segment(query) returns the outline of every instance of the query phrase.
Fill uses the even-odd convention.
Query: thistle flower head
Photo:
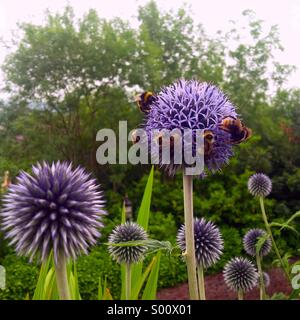
[[[45,162],[32,167],[32,175],[22,171],[17,178],[17,183],[11,185],[3,200],[2,221],[2,228],[6,233],[6,237],[11,239],[10,244],[14,245],[18,254],[28,256],[32,259],[36,257],[45,262],[52,249],[56,262],[59,254],[63,254],[68,258],[75,258],[82,252],[87,253],[88,246],[96,244],[96,240],[100,235],[98,229],[104,226],[101,221],[104,214],[102,197],[96,181],[80,167],[73,170],[71,164],[56,162],[51,165]]]
[[[271,193],[272,189],[272,182],[270,178],[266,175],[262,173],[256,173],[249,178],[248,183],[248,189],[251,194],[256,197],[265,197],[269,195]]]
[[[124,224],[118,225],[112,232],[109,237],[109,243],[116,244],[121,244],[125,242],[134,241],[143,241],[148,239],[146,231],[140,226],[136,223],[131,222],[127,222]],[[145,251],[147,250],[147,246],[143,245],[137,245],[119,246],[109,245],[108,249],[112,257],[120,264],[124,263],[128,264],[137,263],[143,259]]]
[[[182,137],[184,130],[189,129],[194,133],[197,129],[202,130],[208,130],[212,132],[214,136],[214,144],[211,152],[205,155],[204,160],[207,169],[212,170],[219,170],[229,159],[232,154],[232,146],[228,143],[230,134],[220,129],[219,126],[224,118],[229,117],[236,118],[237,115],[234,106],[223,93],[216,86],[203,82],[203,83],[193,80],[188,81],[184,80],[180,80],[164,88],[158,94],[152,105],[144,126],[151,140],[152,131],[166,129],[170,131],[175,129],[181,131]],[[179,165],[174,163],[171,158],[170,164],[164,164],[160,162],[161,166],[171,175],[175,174],[176,170],[182,167],[187,167],[186,163]],[[159,155],[152,154],[153,157],[159,158]],[[193,144],[195,139],[193,134]]]
[[[219,229],[212,221],[207,221],[203,218],[199,219],[195,217],[194,224],[195,250],[196,260],[196,264],[204,266],[202,267],[207,268],[214,264],[219,260],[222,253],[223,247],[223,240]],[[185,232],[185,226],[183,225],[178,232],[177,238],[177,242],[183,253],[186,249]]]
[[[266,288],[269,287],[271,281],[270,278],[269,274],[265,272],[263,272],[263,277],[264,285]]]
[[[243,239],[243,242],[244,248],[247,254],[251,256],[256,256],[256,246],[260,238],[264,237],[268,234],[264,230],[260,229],[250,229],[245,235]],[[260,256],[265,256],[270,252],[272,245],[270,238],[266,238],[266,239],[261,247],[259,252]]]
[[[229,288],[235,291],[239,291],[246,292],[250,290],[257,285],[258,274],[252,262],[245,258],[239,257],[235,257],[230,260],[224,267],[223,274],[225,282]]]

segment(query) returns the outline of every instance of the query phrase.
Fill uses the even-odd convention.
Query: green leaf
[[[145,288],[143,292],[142,299],[143,300],[152,300],[156,299],[157,286],[159,271],[160,265],[161,251],[159,251],[156,256],[156,260],[150,274]]]
[[[81,297],[79,292],[78,277],[76,263],[74,262],[75,263],[70,263],[68,269],[68,275],[69,287],[72,300],[81,300]]]
[[[284,293],[280,292],[277,292],[273,294],[270,298],[270,300],[287,300],[288,298]]]
[[[103,287],[102,284],[102,274],[99,278],[98,291],[98,300],[108,300],[104,298],[107,294],[107,290],[110,290],[107,287],[107,276],[105,276],[104,281]]]
[[[139,209],[137,220],[137,223],[141,226],[146,230],[148,229],[148,225],[150,213],[150,209],[153,185],[154,167],[152,166],[148,179],[145,189],[140,208]],[[132,267],[132,283],[134,283],[139,282],[142,274],[143,263],[142,262],[137,264]],[[123,271],[124,273],[124,280],[125,278],[125,271]]]
[[[107,288],[103,289],[105,290],[103,297],[102,301],[103,300],[113,300],[113,298],[111,294],[109,289]]]
[[[56,278],[55,275],[55,271],[53,267],[49,270],[49,271],[46,277],[44,285],[44,293],[43,300],[51,300],[53,296],[54,290],[55,285],[56,287],[56,281],[55,283]]]
[[[261,250],[261,249],[265,242],[269,237],[269,236],[266,232],[266,234],[260,237],[258,237],[256,245],[255,244],[256,250],[256,254],[258,254]]]
[[[150,209],[152,193],[153,184],[154,168],[153,166],[152,166],[148,179],[140,207],[139,210],[137,219],[137,223],[141,226],[142,226],[147,232],[150,213]]]
[[[42,263],[41,267],[37,284],[35,289],[34,294],[32,299],[35,300],[44,300],[44,291],[45,283],[47,276],[48,273],[50,269],[50,265],[52,264],[52,251],[51,253],[46,261]]]
[[[123,300],[125,300],[126,294],[126,286],[125,288],[126,279],[125,274],[126,276],[126,268],[124,264],[122,264],[121,267],[121,295],[120,299]]]
[[[280,231],[284,229],[288,229],[295,232],[295,233],[299,235],[299,232],[293,227],[288,225],[287,222],[281,223],[276,222],[272,222],[270,225],[270,227],[278,227],[280,228],[279,232]]]
[[[124,224],[126,221],[126,211],[125,204],[123,201],[123,205],[121,213],[121,224]]]
[[[289,225],[295,218],[300,217],[300,211],[297,212],[289,218],[286,222],[287,225]]]
[[[143,273],[139,280],[139,281],[136,282],[134,287],[132,291],[131,300],[137,300],[139,296],[140,290],[142,289],[143,285],[151,271],[157,260],[156,256],[155,258],[154,256],[153,258]]]

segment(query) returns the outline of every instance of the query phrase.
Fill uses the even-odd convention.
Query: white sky
[[[290,78],[289,85],[300,87],[300,0],[188,0],[184,1],[180,0],[156,0],[160,8],[165,9],[169,9],[173,8],[175,10],[185,2],[191,7],[194,19],[196,23],[202,23],[208,34],[213,34],[218,30],[229,30],[229,20],[236,20],[241,18],[241,12],[245,9],[251,9],[255,11],[258,18],[264,20],[267,26],[277,24],[279,28],[281,41],[285,49],[283,53],[278,54],[277,59],[281,62],[296,65],[298,69],[296,73]],[[7,39],[11,39],[11,30],[16,29],[16,22],[31,21],[39,24],[43,21],[44,11],[48,8],[52,11],[60,11],[64,8],[66,4],[70,4],[74,9],[77,16],[80,17],[91,8],[96,9],[100,16],[110,18],[116,16],[132,20],[136,13],[138,5],[143,5],[149,1],[145,0],[108,0],[106,1],[98,0],[5,0],[0,0],[0,38]],[[0,65],[7,53],[6,49],[0,46]],[[0,88],[2,85],[2,78],[0,73]]]

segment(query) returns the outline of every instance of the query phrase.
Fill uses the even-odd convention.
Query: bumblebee
[[[205,130],[203,136],[204,141],[203,143],[203,147],[199,148],[198,152],[199,154],[203,154],[203,151],[205,156],[209,155],[212,151],[214,142],[215,141],[213,132],[209,130]]]
[[[140,110],[144,113],[149,113],[150,109],[151,109],[151,105],[156,99],[155,93],[148,91],[145,92],[136,96],[135,99]]]
[[[204,132],[204,153],[205,155],[209,155],[211,152],[213,148],[214,141],[214,134],[209,130],[208,130]]]
[[[137,133],[137,129],[136,128],[133,132],[132,130],[131,139],[133,144],[135,144],[140,141],[140,138]]]
[[[167,139],[164,137],[164,133],[159,132],[154,138],[154,141],[161,147],[167,147],[169,144],[172,151],[172,149],[176,144],[180,142],[181,138],[181,137],[178,133],[174,133],[170,135],[169,139]]]
[[[233,144],[238,144],[249,139],[252,135],[252,131],[251,129],[246,127],[241,120],[233,118],[234,117],[227,117],[222,120],[222,121],[219,127],[223,130],[229,133],[230,133],[230,143]]]

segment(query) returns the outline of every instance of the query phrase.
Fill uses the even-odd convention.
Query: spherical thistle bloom
[[[260,238],[265,237],[266,237],[267,234],[265,230],[259,229],[255,228],[257,229],[252,229],[248,231],[245,235],[243,239],[243,245],[245,250],[248,255],[252,256],[256,256],[256,246]],[[270,238],[268,236],[261,247],[259,252],[260,256],[265,256],[271,251],[272,243]]]
[[[271,282],[269,274],[265,272],[263,272],[263,280],[264,286],[265,288],[269,287]],[[257,286],[259,289],[260,285],[260,278],[258,278]]]
[[[151,107],[145,121],[144,128],[150,141],[155,140],[155,130],[179,130],[182,138],[186,129],[192,132],[191,146],[186,145],[183,139],[182,148],[187,147],[186,150],[192,150],[193,158],[198,151],[195,152],[196,130],[212,131],[213,137],[213,147],[210,153],[204,155],[204,163],[206,168],[213,171],[219,170],[223,165],[227,163],[232,154],[232,146],[229,142],[230,138],[230,134],[220,129],[220,125],[223,119],[227,117],[236,118],[237,114],[234,106],[220,89],[213,85],[204,82],[200,82],[193,80],[178,80],[177,82],[165,87],[157,94],[156,99],[151,103]],[[182,155],[182,164],[176,164],[172,156],[168,164],[163,163],[157,151],[151,149],[151,157],[158,160],[161,167],[167,171],[169,175],[174,175],[178,169],[190,166]],[[181,154],[184,155],[184,150]]]
[[[266,175],[262,173],[256,173],[249,178],[248,183],[248,189],[251,194],[256,197],[265,197],[269,195],[271,193],[272,189],[272,182],[270,178]]]
[[[222,236],[218,227],[211,221],[207,221],[203,218],[199,219],[195,217],[194,222],[195,251],[196,259],[196,263],[206,268],[210,267],[217,262],[222,254],[223,246],[223,241]],[[180,248],[183,252],[186,250],[185,229],[185,225],[182,225],[178,232],[177,237],[177,242]]]
[[[265,272],[263,272],[263,277],[264,285],[266,288],[269,287],[271,281],[270,278],[269,274]]]
[[[148,236],[146,232],[141,226],[136,223],[130,222],[125,223],[117,226],[112,232],[109,237],[109,243],[114,244],[121,244],[125,242],[134,241],[144,241],[148,239]],[[142,260],[147,249],[147,246],[140,244],[142,245],[137,245],[119,246],[109,245],[108,248],[109,251],[114,260],[121,264],[124,263],[128,264],[132,264],[137,263]]]
[[[225,282],[229,288],[235,291],[239,291],[246,292],[250,290],[257,285],[258,278],[258,274],[255,267],[251,261],[245,258],[239,257],[235,257],[230,260],[224,267],[223,274]]]
[[[44,162],[32,167],[32,176],[22,170],[17,178],[17,183],[10,186],[8,193],[3,197],[2,228],[6,233],[6,237],[11,239],[10,244],[15,246],[16,252],[20,255],[29,256],[31,260],[35,257],[45,262],[52,249],[56,263],[59,255],[75,259],[81,252],[88,254],[88,247],[95,244],[100,235],[99,228],[103,228],[102,217],[105,213],[102,196],[96,181],[82,168],[72,169],[72,164],[65,162],[58,162],[50,164]]]

